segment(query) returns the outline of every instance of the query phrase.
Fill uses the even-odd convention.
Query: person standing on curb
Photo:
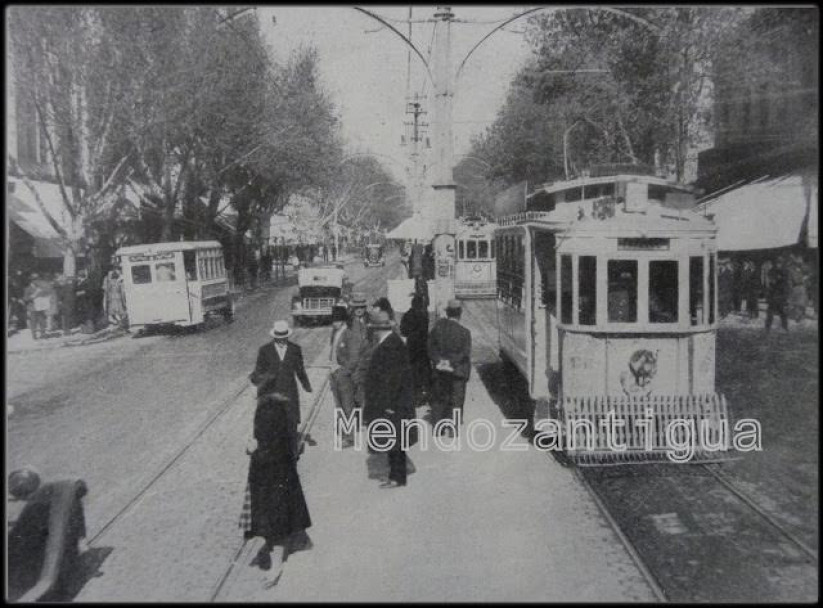
[[[245,500],[239,524],[247,538],[263,537],[264,544],[253,561],[264,573],[264,586],[268,588],[277,584],[282,573],[283,563],[294,548],[299,535],[306,536],[305,532],[312,524],[296,465],[298,457],[292,442],[289,411],[291,399],[284,394],[275,392],[262,394],[258,399],[254,417],[253,437],[248,442],[246,451],[250,458]],[[272,553],[275,547],[279,547],[277,567],[272,568]]]
[[[421,405],[429,396],[431,371],[428,350],[429,316],[425,306],[425,302],[421,293],[413,296],[410,309],[403,315],[400,325],[400,332],[405,338],[412,368],[415,400],[415,406]]]
[[[471,332],[460,323],[462,306],[459,300],[453,299],[448,302],[446,309],[446,318],[438,319],[431,331],[428,340],[428,353],[433,369],[433,397],[432,412],[434,425],[441,420],[451,418],[455,411],[459,411],[461,423],[465,398],[466,384],[470,377],[471,365]]]
[[[396,332],[388,314],[382,310],[378,310],[373,313],[369,326],[374,333],[375,346],[370,358],[366,380],[365,403],[363,419],[365,424],[380,419],[388,421],[393,429],[393,444],[388,451],[389,472],[388,479],[381,484],[381,488],[393,488],[407,485],[406,455],[403,443],[402,421],[414,419],[413,391],[408,353],[402,340]],[[375,440],[376,447],[383,445]]]
[[[766,332],[770,332],[773,319],[775,314],[780,315],[781,325],[785,331],[788,331],[788,318],[787,314],[788,300],[788,290],[789,288],[784,259],[780,256],[775,262],[769,273],[769,285],[767,293],[767,313],[765,325]]]
[[[337,408],[341,410],[345,416],[349,416],[354,408],[354,384],[350,370],[343,367],[346,360],[347,351],[345,337],[349,329],[349,321],[346,308],[342,306],[334,306],[332,310],[332,319],[333,329],[331,338],[330,361],[332,368],[330,375],[330,388]],[[353,443],[353,438],[348,433],[342,437],[342,447],[350,447]]]
[[[273,326],[269,333],[273,340],[259,348],[255,370],[250,375],[250,380],[257,388],[258,398],[268,393],[279,392],[287,398],[289,421],[294,449],[297,451],[298,429],[301,419],[299,396],[297,380],[299,380],[305,391],[311,394],[312,388],[306,373],[300,346],[288,340],[293,332],[285,320],[274,321]]]

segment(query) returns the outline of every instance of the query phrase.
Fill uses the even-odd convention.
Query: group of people
[[[415,279],[421,278],[426,281],[433,280],[435,273],[435,257],[432,245],[430,243],[425,245],[415,242],[413,245],[405,244],[401,250],[401,261],[407,274],[408,278]]]
[[[764,296],[767,305],[765,325],[766,331],[770,330],[775,316],[779,316],[783,329],[788,330],[788,319],[800,322],[805,317],[810,298],[809,290],[811,285],[810,274],[806,264],[800,254],[783,254],[764,261],[759,266],[752,258],[734,261],[729,258],[721,259],[718,266],[719,316],[724,317],[733,312],[740,312],[745,300],[745,311],[749,318],[755,319],[759,317],[759,299]]]
[[[356,407],[362,412],[363,429],[347,430],[342,438],[344,447],[354,445],[353,434],[367,428],[375,420],[387,420],[393,430],[393,445],[387,452],[389,473],[380,488],[397,488],[407,485],[406,448],[415,442],[403,443],[402,421],[415,419],[416,408],[430,400],[433,426],[442,419],[455,419],[460,423],[471,366],[471,332],[460,323],[462,308],[459,300],[451,300],[446,307],[446,316],[436,321],[431,329],[425,294],[417,292],[399,324],[388,298],[378,298],[370,308],[364,293],[353,293],[347,306],[335,306],[333,313],[333,328],[330,343],[330,386],[336,405],[348,418]],[[292,333],[287,321],[278,320],[270,331],[271,341],[259,349],[255,368],[249,379],[258,388],[253,434],[246,447],[250,460],[246,497],[239,524],[248,537],[263,537],[264,543],[253,562],[263,570],[266,587],[276,584],[282,571],[272,567],[271,553],[278,547],[281,565],[290,552],[309,543],[305,530],[313,525],[295,466],[303,450],[299,435],[300,413],[298,381],[309,394],[313,389],[306,373],[300,345],[288,340]]]

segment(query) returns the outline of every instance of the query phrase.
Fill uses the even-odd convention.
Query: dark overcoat
[[[254,436],[258,444],[251,456],[248,481],[251,498],[251,527],[249,531],[252,536],[261,536],[268,539],[278,539],[311,526],[311,520],[297,471],[295,455],[291,448],[288,414],[283,404],[272,400],[258,400],[254,421]]]
[[[450,362],[454,375],[464,380],[469,380],[471,368],[471,332],[454,319],[442,318],[436,322],[429,335],[428,344],[429,355],[433,369],[440,360],[446,359]]]
[[[400,424],[402,420],[414,418],[412,374],[407,349],[401,338],[394,331],[380,343],[376,345],[371,354],[370,364],[366,375],[363,419],[366,424],[376,419],[383,418],[390,421],[395,427],[396,446],[400,443]],[[391,415],[387,410],[395,412]]]
[[[300,346],[288,340],[284,359],[281,361],[273,341],[260,347],[255,368],[250,375],[250,380],[257,388],[257,398],[265,394],[279,392],[289,399],[291,413],[293,417],[293,424],[299,424],[300,418],[299,391],[297,385],[298,379],[306,392],[311,392],[311,386],[305,370],[302,354]]]

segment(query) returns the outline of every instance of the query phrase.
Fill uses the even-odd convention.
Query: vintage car
[[[379,266],[385,266],[384,247],[380,244],[373,243],[365,245],[363,256],[364,267]]]
[[[307,321],[331,321],[332,315],[332,309],[334,305],[345,305],[345,298],[350,289],[350,285],[342,265],[328,264],[321,264],[310,267],[298,269],[298,293],[292,299],[292,314],[294,325],[298,326]]]

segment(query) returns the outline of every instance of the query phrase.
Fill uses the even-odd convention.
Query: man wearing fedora
[[[255,368],[250,375],[250,380],[257,388],[257,397],[276,392],[280,393],[288,399],[289,423],[292,431],[295,454],[297,449],[297,430],[301,419],[297,380],[299,380],[305,391],[311,393],[312,389],[304,365],[302,351],[299,345],[288,340],[293,332],[285,320],[277,320],[269,333],[274,340],[260,347]]]
[[[374,346],[366,375],[363,420],[366,425],[374,420],[383,419],[388,421],[394,429],[394,445],[388,450],[389,470],[388,480],[380,486],[386,488],[405,486],[407,476],[405,447],[402,443],[402,421],[414,419],[412,375],[407,350],[401,337],[393,330],[394,326],[388,313],[379,309],[372,312],[369,326],[374,334]]]
[[[336,354],[340,366],[339,383],[341,393],[346,392],[345,400],[350,400],[357,407],[362,408],[364,404],[363,385],[365,372],[363,366],[363,361],[367,358],[370,347],[366,313],[367,309],[366,295],[360,292],[354,292],[349,303],[350,315],[346,330],[338,343]]]
[[[428,352],[433,371],[433,401],[432,405],[433,423],[452,417],[453,411],[458,410],[462,421],[466,384],[469,378],[471,369],[471,332],[460,323],[462,308],[460,300],[453,299],[448,302],[446,309],[446,318],[438,319],[431,331],[428,340]]]

